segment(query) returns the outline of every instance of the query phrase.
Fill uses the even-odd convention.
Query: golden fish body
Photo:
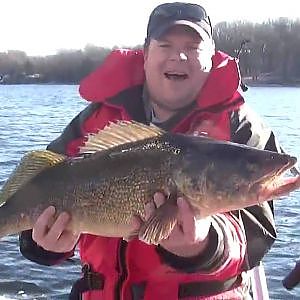
[[[44,209],[51,205],[55,207],[58,213],[64,211],[70,213],[72,217],[72,228],[78,231],[110,236],[121,236],[127,228],[133,215],[144,217],[144,207],[156,190],[166,190],[166,178],[170,177],[166,152],[159,157],[150,150],[148,154],[144,152],[131,152],[116,154],[111,157],[104,155],[93,155],[87,158],[64,161],[57,165],[43,171],[22,187],[1,207],[0,212],[4,215],[1,219],[1,231],[7,226],[8,233],[15,233],[32,227],[37,218]],[[8,226],[2,225],[5,219]]]
[[[293,165],[296,159],[288,155],[259,150],[227,142],[219,142],[203,137],[195,137],[166,133],[157,128],[131,122],[122,122],[112,125],[96,134],[90,136],[81,150],[81,157],[70,158],[48,151],[34,151],[26,155],[4,186],[0,195],[3,204],[0,208],[0,236],[17,233],[32,228],[41,212],[52,204],[58,213],[65,211],[71,215],[71,228],[76,231],[105,236],[126,237],[133,235],[130,223],[134,215],[144,218],[144,207],[156,191],[163,191],[169,198],[141,228],[138,234],[140,239],[155,244],[169,235],[177,220],[177,211],[176,200],[178,195],[185,195],[198,215],[203,217],[209,215],[250,206],[277,196],[279,186],[270,185],[279,174]],[[300,187],[300,181],[298,177],[292,182],[282,183],[281,195]]]

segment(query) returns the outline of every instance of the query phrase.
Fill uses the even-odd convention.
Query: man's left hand
[[[166,240],[161,241],[160,246],[161,246],[168,251],[178,256],[185,257],[191,257],[199,255],[204,251],[208,243],[208,233],[211,225],[211,221],[210,217],[201,219],[197,218],[187,199],[180,197],[177,199],[178,211],[178,221],[170,235]],[[152,201],[147,204],[145,208],[146,220],[153,214],[155,210],[165,202],[166,198],[164,194],[157,192],[154,196]]]

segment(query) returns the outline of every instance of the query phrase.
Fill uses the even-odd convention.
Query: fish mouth
[[[250,192],[257,193],[258,198],[260,203],[261,202],[273,199],[273,198],[285,195],[294,190],[295,190],[295,183],[299,184],[299,176],[293,177],[288,177],[284,178],[283,175],[286,171],[290,169],[296,164],[297,160],[295,157],[289,157],[289,158],[286,164],[280,168],[277,169],[270,172],[253,183],[250,188]]]

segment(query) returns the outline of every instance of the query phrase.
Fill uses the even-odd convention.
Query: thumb
[[[195,223],[196,219],[193,211],[189,204],[185,198],[179,197],[177,200],[177,205],[178,205],[180,221],[184,235],[185,238],[187,242],[193,243],[195,240],[196,235],[195,234],[195,228],[196,230]]]

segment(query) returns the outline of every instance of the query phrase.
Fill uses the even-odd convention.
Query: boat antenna
[[[251,40],[247,39],[246,40],[242,40],[242,43],[241,41],[240,47],[237,53],[236,58],[237,59],[239,59],[243,49],[244,49],[244,48],[246,44],[251,42]]]
[[[248,39],[243,39],[241,43],[239,49],[235,58],[238,60],[240,59],[240,54],[241,56],[242,51],[244,48],[246,44],[252,42]],[[247,85],[245,85],[241,80],[241,88],[243,92],[246,92],[248,89]]]

